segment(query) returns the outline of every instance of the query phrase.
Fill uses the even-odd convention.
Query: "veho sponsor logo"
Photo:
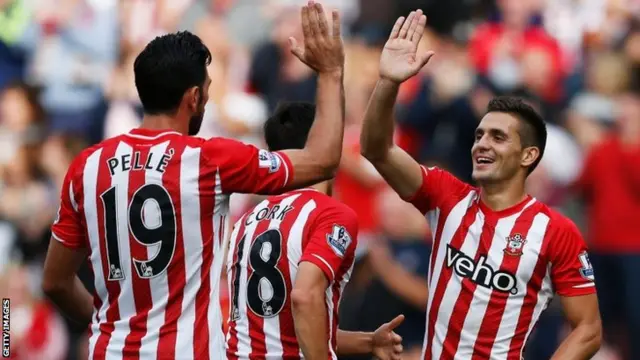
[[[480,256],[477,263],[471,258],[459,250],[448,244],[446,256],[446,266],[453,269],[456,274],[464,278],[468,278],[478,285],[483,287],[514,295],[518,293],[517,284],[517,280],[514,275],[504,271],[497,271],[486,263],[486,256]]]

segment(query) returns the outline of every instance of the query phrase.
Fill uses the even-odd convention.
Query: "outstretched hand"
[[[400,360],[403,349],[402,344],[402,337],[393,331],[396,328],[404,321],[404,315],[400,315],[389,322],[382,325],[374,332],[373,339],[373,348],[372,352],[374,356],[381,360]]]
[[[330,30],[325,13],[322,5],[309,0],[308,5],[302,7],[301,12],[301,20],[304,39],[304,47],[299,46],[297,40],[291,36],[289,39],[292,53],[304,63],[319,73],[334,72],[342,72],[344,65],[344,60],[345,56],[341,36],[341,26],[339,14],[337,10],[333,10],[332,15],[332,26]]]
[[[384,79],[390,80],[396,83],[400,83],[405,81],[419,72],[420,70],[429,60],[433,56],[434,52],[430,51],[420,54],[417,53],[419,44],[424,32],[427,20],[421,9],[411,12],[407,18],[401,17],[397,20],[385,45],[380,58],[380,76]]]

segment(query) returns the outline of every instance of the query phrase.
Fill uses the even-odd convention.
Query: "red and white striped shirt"
[[[107,140],[82,152],[72,163],[64,181],[58,218],[52,228],[53,237],[68,247],[90,249],[89,260],[94,276],[95,287],[93,320],[90,326],[89,359],[221,359],[224,348],[218,289],[223,263],[222,245],[227,221],[229,194],[235,192],[274,193],[281,190],[293,176],[290,162],[284,154],[268,152],[236,141],[220,138],[208,140],[182,135],[176,132],[136,129],[128,133]]]
[[[355,250],[357,243],[357,216],[349,207],[326,195],[311,189],[302,189],[266,199],[240,218],[236,224],[230,239],[227,261],[228,284],[231,300],[226,348],[228,360],[247,359],[301,359],[302,355],[296,336],[290,298],[299,264],[304,261],[312,262],[323,271],[329,282],[326,292],[326,304],[328,323],[327,331],[330,353],[328,359],[337,359],[335,352],[338,317],[338,307],[343,290],[349,280],[353,266]]]
[[[423,185],[409,201],[425,214],[434,233],[434,239],[428,279],[429,291],[423,359],[497,359],[521,360],[525,343],[535,324],[555,293],[564,296],[575,296],[595,293],[593,270],[588,259],[586,246],[576,227],[571,221],[530,196],[514,207],[500,211],[493,211],[481,202],[478,189],[461,182],[449,173],[437,168],[423,169]]]

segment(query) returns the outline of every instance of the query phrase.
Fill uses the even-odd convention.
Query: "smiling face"
[[[476,130],[474,144],[472,148],[473,171],[471,177],[480,184],[498,183],[510,180],[516,177],[521,177],[524,183],[527,173],[527,168],[532,165],[539,155],[538,147],[528,146],[522,142],[522,135],[525,125],[517,118],[509,113],[499,112],[489,112],[484,116]]]

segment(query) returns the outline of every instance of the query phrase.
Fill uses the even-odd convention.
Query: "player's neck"
[[[188,127],[186,123],[182,123],[178,121],[173,117],[164,114],[152,115],[145,114],[142,121],[141,128],[152,130],[173,130],[184,134],[188,134]]]
[[[320,192],[329,196],[332,196],[332,182],[330,181],[326,181],[310,186],[310,188],[315,189],[315,190]]]
[[[480,198],[483,203],[493,211],[501,211],[512,207],[523,201],[527,195],[525,191],[524,184],[523,182],[517,182],[513,181],[511,182],[485,184],[481,184],[480,188],[481,188]]]

